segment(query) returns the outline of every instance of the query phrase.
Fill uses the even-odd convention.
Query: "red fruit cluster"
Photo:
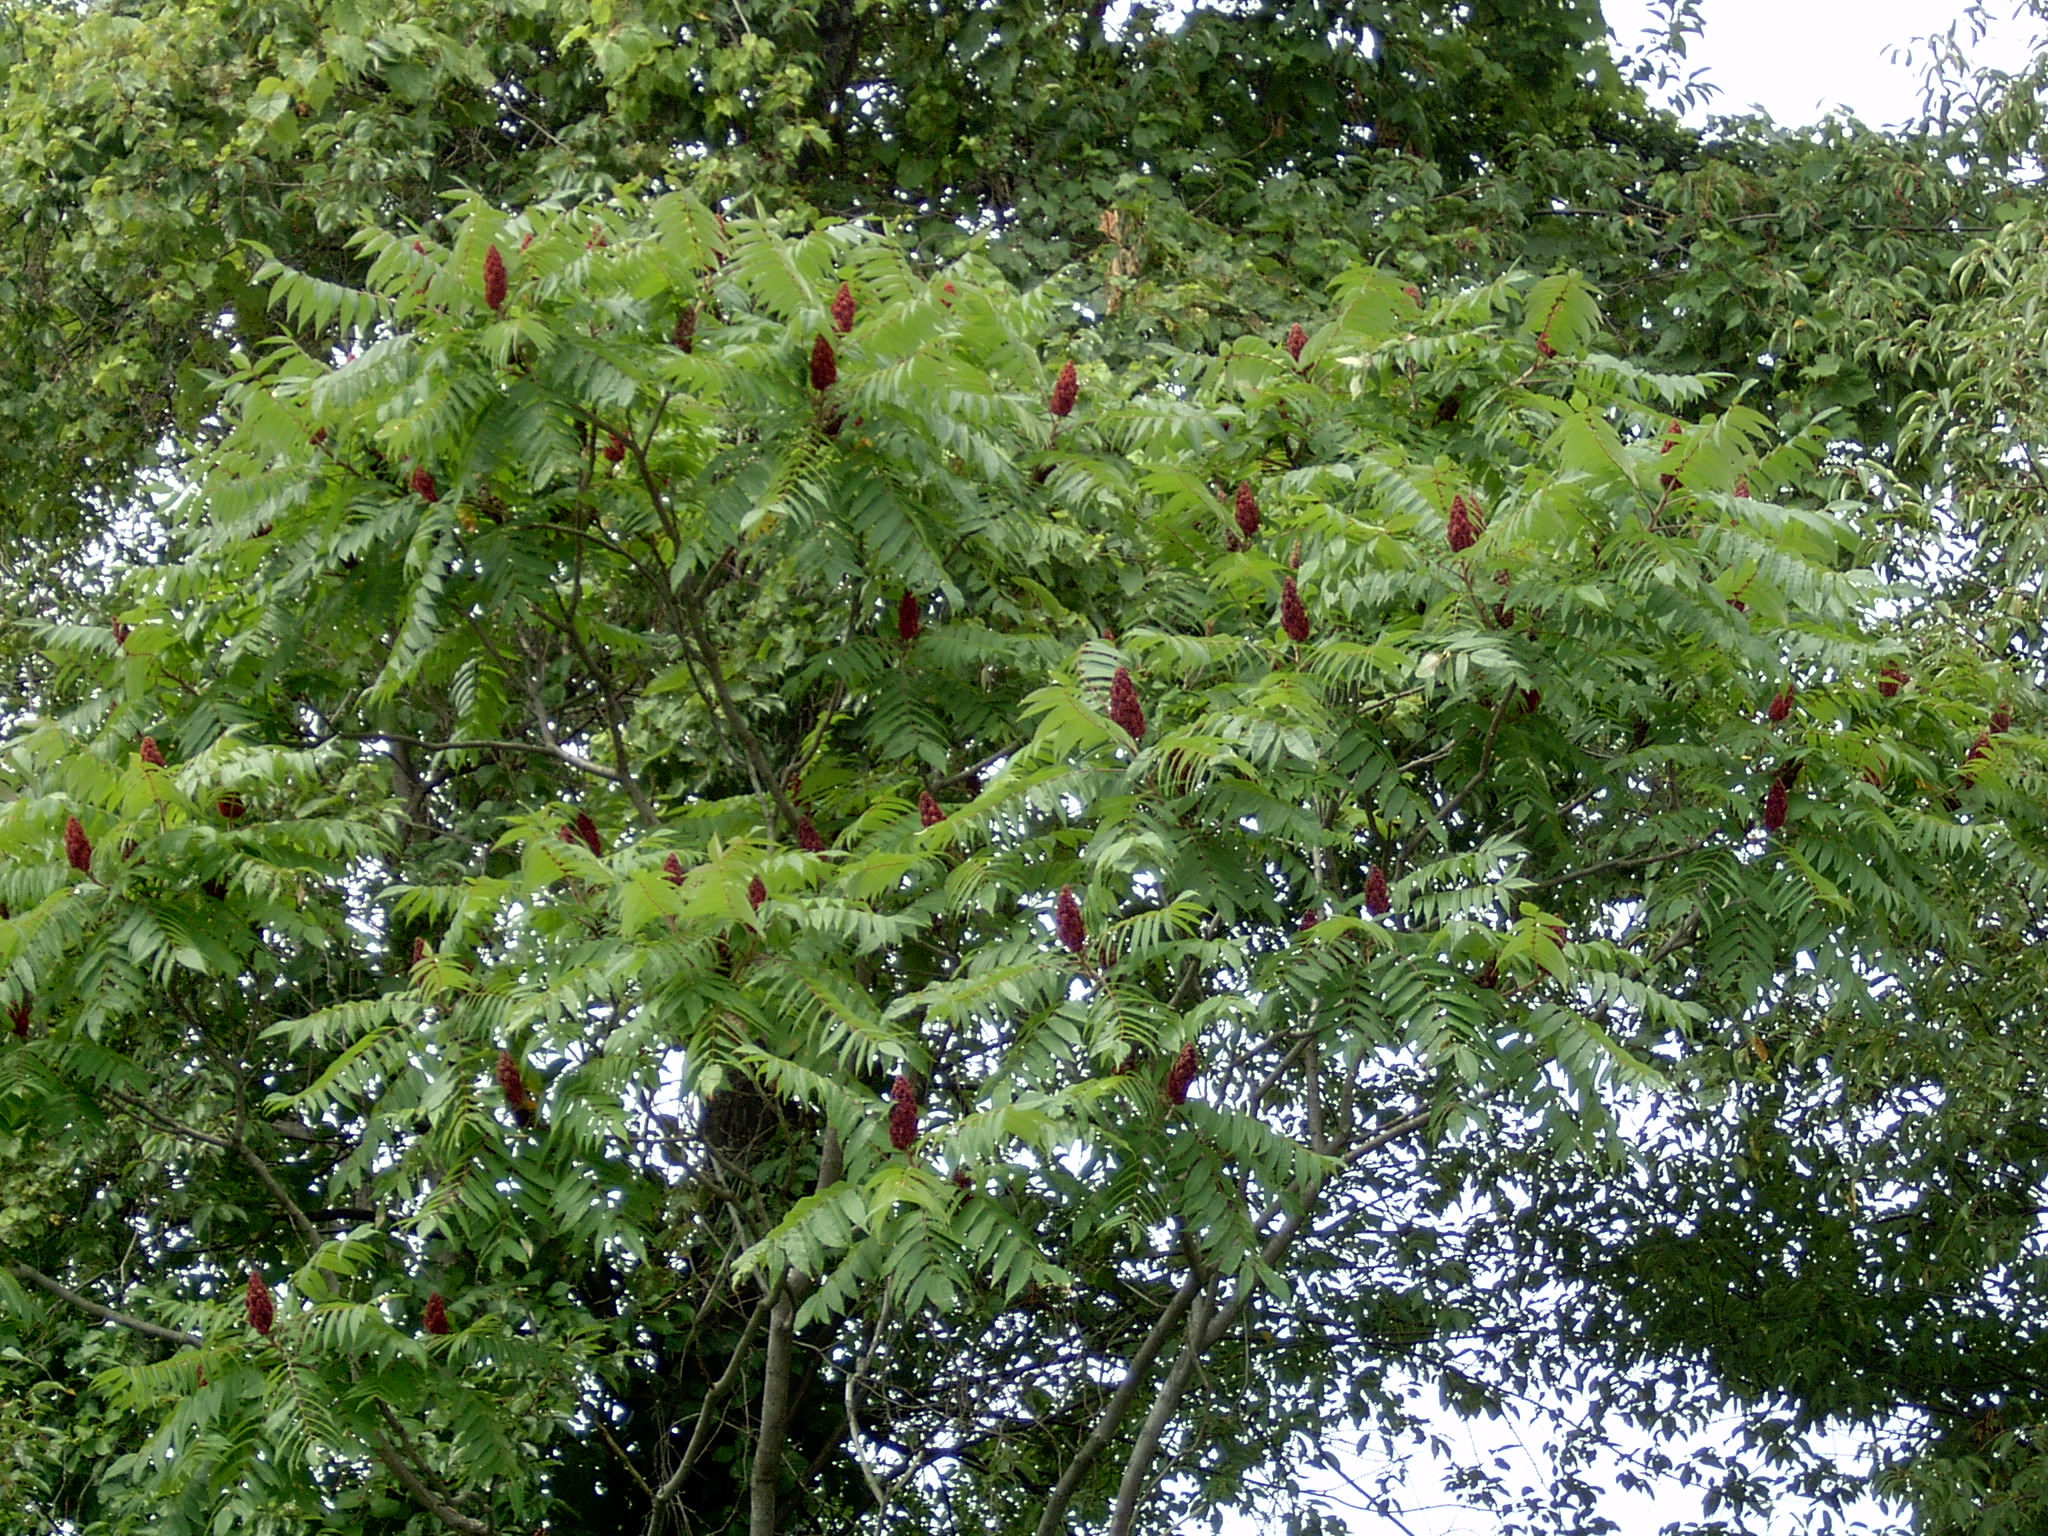
[[[236,792],[230,791],[217,798],[216,807],[218,814],[225,820],[232,822],[241,819],[246,813],[246,805],[242,797]]]
[[[602,451],[603,456],[608,462],[616,464],[622,461],[626,455],[626,443],[620,434],[614,431],[608,434],[608,440]]]
[[[1145,716],[1128,668],[1120,667],[1115,672],[1110,690],[1108,713],[1111,720],[1122,728],[1135,740],[1142,740],[1147,730]]]
[[[602,857],[603,852],[601,835],[595,823],[587,813],[579,812],[573,823],[562,826],[557,833],[558,839],[570,845],[583,844],[595,857]]]
[[[1992,734],[2004,734],[2012,728],[2012,713],[2009,706],[2001,705],[1993,711],[1989,721],[1989,729]]]
[[[1189,1089],[1201,1066],[1200,1052],[1194,1042],[1188,1042],[1179,1052],[1170,1068],[1165,1087],[1166,1096],[1170,1104],[1180,1105],[1186,1102]]]
[[[413,942],[411,954],[411,965],[416,968],[424,962],[428,954],[428,947],[425,938],[416,936]]]
[[[1261,524],[1261,510],[1253,489],[1248,481],[1241,481],[1235,495],[1234,512],[1235,521],[1244,539],[1248,542],[1257,537]]]
[[[1983,759],[1988,753],[1992,740],[1992,731],[1979,732],[1966,757],[1960,776],[1961,781],[1966,787],[1974,784],[1975,770],[1971,765]]]
[[[686,353],[693,353],[698,316],[698,306],[693,304],[680,312],[673,328],[671,338],[673,345]]]
[[[1478,525],[1463,495],[1454,495],[1447,524],[1447,535],[1449,546],[1454,553],[1461,553],[1470,548],[1477,542]]]
[[[445,1336],[451,1332],[444,1299],[438,1291],[431,1295],[423,1313],[423,1326],[426,1333],[436,1336]]]
[[[796,839],[799,847],[805,852],[816,853],[824,851],[827,845],[808,813],[799,813],[796,829]]]
[[[836,354],[829,340],[821,334],[815,341],[810,358],[809,373],[811,388],[821,393],[833,387],[838,379]]]
[[[166,766],[166,760],[154,736],[145,736],[140,743],[139,754],[143,762],[159,768]]]
[[[14,1034],[17,1038],[27,1038],[29,1034],[33,1010],[33,997],[25,995],[10,1006],[9,1012]]]
[[[1878,687],[1880,695],[1887,698],[1896,697],[1902,687],[1909,679],[1904,670],[1896,663],[1888,663],[1880,669]]]
[[[898,1151],[905,1152],[910,1150],[918,1137],[919,1106],[915,1091],[907,1077],[900,1073],[894,1079],[891,1090],[891,1108],[889,1118],[889,1132],[892,1146]]]
[[[1063,418],[1071,414],[1078,399],[1079,387],[1075,364],[1071,360],[1066,362],[1056,379],[1049,403],[1049,412],[1056,417]]]
[[[1308,337],[1304,327],[1297,322],[1291,325],[1286,337],[1285,345],[1292,359],[1298,363],[1302,352],[1307,344]]]
[[[82,873],[91,874],[92,844],[76,815],[68,817],[65,832],[65,850],[68,861],[73,868]]]
[[[757,910],[764,904],[768,894],[763,879],[757,874],[751,879],[748,892],[750,904],[753,909]]]
[[[1371,867],[1366,880],[1364,899],[1367,912],[1374,917],[1383,916],[1389,911],[1391,906],[1386,873],[1380,865],[1376,864]]]
[[[921,605],[913,592],[906,588],[899,602],[897,614],[899,636],[906,644],[915,641],[922,631]]]
[[[1773,780],[1765,798],[1763,810],[1763,824],[1767,831],[1777,832],[1785,826],[1789,805],[1789,795],[1786,781],[1781,777]]]
[[[112,632],[119,646],[125,648],[125,642],[132,632],[131,627],[122,621],[117,620],[112,623]]]
[[[947,819],[946,814],[940,804],[929,791],[921,791],[918,804],[920,820],[923,827],[928,828]]]
[[[686,872],[678,854],[672,853],[667,856],[663,866],[664,876],[670,884],[679,886],[685,882]]]
[[[1750,499],[1751,493],[1749,483],[1746,477],[1738,478],[1733,494],[1739,499]]]
[[[249,1274],[245,1303],[247,1322],[260,1334],[267,1337],[272,1333],[275,1321],[275,1308],[273,1298],[260,1272],[252,1269]]]
[[[1796,685],[1788,684],[1785,688],[1773,697],[1767,709],[1767,719],[1773,723],[1781,723],[1789,717],[1796,692]]]
[[[425,467],[415,467],[411,474],[409,484],[412,491],[430,504],[438,501],[438,488],[434,477]]]
[[[1079,902],[1070,886],[1062,886],[1055,903],[1055,930],[1061,944],[1078,957],[1084,954],[1087,940],[1086,928]]]
[[[1660,449],[1660,454],[1670,454],[1682,432],[1682,423],[1674,418],[1669,424]],[[1660,474],[1659,478],[1660,486],[1667,491],[1682,488],[1682,481],[1679,477],[1669,474]]]
[[[1295,577],[1290,575],[1284,578],[1281,599],[1281,624],[1288,636],[1298,644],[1307,642],[1312,632],[1309,616],[1299,594]]]
[[[531,1124],[536,1110],[536,1102],[526,1085],[522,1069],[517,1059],[510,1051],[501,1051],[496,1065],[495,1074],[508,1107],[512,1112],[517,1124],[523,1128]]]
[[[1296,923],[1297,932],[1306,932],[1317,926],[1320,921],[1320,915],[1316,908],[1311,907],[1304,910],[1299,916]]]
[[[493,243],[488,249],[484,260],[483,273],[485,303],[494,312],[499,311],[505,302],[508,291],[507,273],[503,258],[497,246]]]
[[[847,283],[842,282],[831,306],[831,315],[838,332],[843,335],[849,333],[853,327],[857,311],[856,302]]]

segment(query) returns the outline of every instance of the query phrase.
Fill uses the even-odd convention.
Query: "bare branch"
[[[885,1288],[874,1326],[866,1345],[853,1370],[847,1373],[843,1393],[848,1447],[875,1503],[878,1513],[887,1513],[889,1497],[863,1455],[860,1444],[863,1434],[857,1407],[858,1392],[888,1323],[894,1291]]]
[[[1610,858],[1545,879],[1529,882],[1523,889],[1532,891],[1550,888],[1611,870],[1643,868],[1683,857],[1697,850],[1701,845],[1696,839],[1679,847],[1639,856]]]
[[[1199,1269],[1192,1270],[1130,1360],[1122,1383],[1099,1415],[1087,1440],[1080,1446],[1046,1500],[1035,1536],[1057,1536],[1064,1524],[1065,1515],[1081,1483],[1128,1416],[1160,1353],[1205,1287],[1207,1276]]]
[[[765,1354],[760,1414],[749,1484],[750,1495],[749,1536],[777,1536],[779,1495],[783,1452],[790,1410],[795,1304],[785,1291],[772,1308]]]
[[[1468,780],[1435,813],[1434,822],[1442,826],[1481,783],[1489,770],[1496,741],[1510,705],[1518,696],[1511,689],[1503,694],[1494,711],[1483,741],[1479,764]],[[1403,861],[1409,860],[1428,834],[1430,822],[1424,821],[1401,847],[1400,854]]]
[[[762,1298],[749,1318],[722,1374],[705,1393],[690,1440],[676,1469],[655,1493],[647,1529],[650,1535],[657,1529],[662,1510],[678,1495],[687,1476],[696,1465],[708,1444],[713,1414],[739,1379],[755,1339],[769,1312],[773,1299],[772,1293]]]
[[[694,645],[718,701],[719,710],[746,757],[760,793],[769,797],[785,828],[794,828],[799,818],[758,739],[747,724],[720,665],[717,649],[705,625],[700,607],[685,600],[680,609],[690,644]]]
[[[1184,1344],[1138,1435],[1125,1467],[1110,1528],[1111,1536],[1128,1536],[1138,1512],[1138,1504],[1165,1432],[1207,1348],[1213,1304],[1206,1290],[1197,1300],[1189,1315]]]
[[[498,739],[457,740],[437,742],[386,732],[358,732],[336,731],[331,733],[332,739],[356,741],[378,741],[412,746],[433,754],[467,751],[493,751],[523,753],[548,757],[580,772],[612,782],[618,782],[622,776],[613,770],[562,747],[557,743],[539,744]]]
[[[11,1262],[8,1267],[10,1273],[33,1284],[77,1309],[104,1321],[111,1322],[144,1335],[182,1346],[196,1348],[201,1346],[202,1339],[197,1335],[165,1327],[118,1311],[88,1298],[25,1263]]]
[[[419,1474],[382,1433],[373,1436],[373,1445],[377,1455],[417,1504],[451,1529],[469,1536],[491,1536],[491,1527],[486,1522],[464,1514],[429,1488]],[[380,1414],[396,1428],[395,1419],[387,1405],[378,1403]]]

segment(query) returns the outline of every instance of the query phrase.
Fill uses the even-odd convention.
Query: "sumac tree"
[[[362,234],[362,288],[274,265],[272,301],[335,346],[283,343],[239,357],[162,561],[125,572],[120,623],[44,632],[74,706],[22,724],[0,764],[0,981],[34,1018],[0,1053],[5,1329],[57,1389],[24,1390],[10,1471],[25,1529],[182,1529],[1166,1532],[1225,1508],[1326,1519],[1310,1471],[1356,1430],[1414,1430],[1418,1385],[1473,1413],[1522,1396],[1673,1434],[1676,1399],[1753,1411],[1756,1466],[1799,1452],[1778,1421],[1969,1414],[2039,1363],[2018,1303],[2046,1143],[1998,1084],[2036,1081],[2006,1008],[2041,983],[2027,938],[2047,852],[2031,694],[2006,666],[1895,618],[1875,513],[1845,492],[1820,426],[1796,430],[1612,351],[1584,277],[1516,275],[1424,296],[1370,266],[1346,272],[1321,308],[1126,372],[1091,356],[1056,288],[1022,292],[973,255],[940,267],[859,226],[792,227],[671,196],[452,214],[448,240]],[[1569,1528],[1591,1438],[1567,1438],[1540,1509],[1475,1475],[1506,1528]],[[1974,1381],[1917,1368],[1963,1320],[2005,1352]],[[1230,487],[1258,485],[1259,537],[1245,541]]]

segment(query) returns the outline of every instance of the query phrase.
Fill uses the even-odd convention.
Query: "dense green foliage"
[[[1890,1447],[1882,1483],[1935,1531],[2028,1530],[2040,1519],[2042,1071],[2037,914],[2047,873],[2030,408],[2040,221],[2013,177],[2036,120],[2024,82],[1935,137],[1737,127],[1703,142],[1642,105],[1589,6],[1447,6],[1198,8],[1181,25],[1044,3],[923,14],[880,7],[312,10],[179,4],[10,13],[0,131],[12,364],[1,388],[24,626],[0,782],[0,1351],[0,1531],[1171,1531],[1238,1509],[1281,1529],[1341,1529],[1328,1469],[1366,1433],[1407,1451],[1449,1411],[1532,1414],[1550,1435],[1544,1476],[1460,1467],[1458,1490],[1506,1530],[1601,1530],[1601,1477],[1702,1487],[1706,1529],[1781,1529],[1790,1493],[1823,1524],[1867,1483],[1809,1431],[1859,1425]],[[1681,1454],[1702,1422],[1733,1412],[1743,1432]]]

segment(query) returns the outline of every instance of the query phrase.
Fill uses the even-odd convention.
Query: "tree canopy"
[[[1330,1494],[1365,1443],[1422,1455],[1438,1415],[1532,1414],[1548,1436],[1541,1478],[1461,1466],[1455,1490],[1509,1531],[1604,1530],[1599,1481],[1699,1489],[1699,1531],[1831,1524],[1873,1481],[1821,1432],[1851,1426],[1885,1445],[1877,1486],[1937,1532],[2031,1529],[2048,1479],[2039,1447],[2044,819],[2033,416],[2034,82],[2000,81],[1938,128],[1687,131],[1641,93],[1670,55],[1616,59],[1592,4],[1196,7],[1176,17],[1065,5],[321,9],[166,3],[8,11],[0,114],[15,635],[0,797],[0,1378],[0,1530],[1170,1532],[1239,1512],[1274,1530],[1370,1530],[1399,1484]]]

